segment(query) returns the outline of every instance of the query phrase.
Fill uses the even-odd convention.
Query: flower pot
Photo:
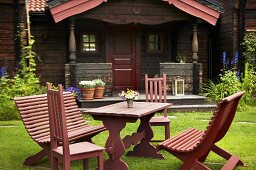
[[[84,101],[85,100],[93,100],[94,98],[94,94],[95,88],[81,88],[82,93]]]
[[[99,99],[103,98],[105,87],[96,87],[94,93],[94,97],[95,99]]]
[[[128,108],[132,108],[133,106],[133,100],[131,99],[127,99],[127,104]]]

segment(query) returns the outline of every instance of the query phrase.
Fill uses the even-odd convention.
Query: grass
[[[40,161],[37,166],[31,167],[22,166],[25,158],[39,151],[40,147],[29,137],[21,121],[0,121],[0,166],[0,170],[39,170],[50,169],[50,162],[46,159]],[[256,108],[253,108],[246,111],[238,111],[231,127],[226,135],[217,145],[228,151],[241,157],[241,158],[247,166],[245,167],[238,167],[235,169],[249,169],[251,170],[256,169],[256,129]],[[181,161],[165,151],[161,151],[165,158],[164,160],[145,158],[128,157],[124,155],[122,159],[129,164],[129,169],[133,170],[148,169],[148,170],[159,169],[167,170],[168,169],[174,170],[179,168],[181,164]],[[201,129],[205,129],[209,119],[211,117],[211,113],[172,113],[170,114],[177,117],[172,119],[171,130],[171,135],[174,135],[189,127],[195,127]],[[207,158],[206,163],[211,169],[215,170],[220,169],[221,166],[225,161],[214,153],[210,153],[209,157]],[[132,124],[127,124],[125,128],[121,133],[122,136],[133,133],[137,129],[139,122]],[[108,132],[104,132],[93,138],[94,143],[103,146],[108,136]],[[163,128],[154,127],[154,133],[157,138],[163,138]],[[81,169],[82,163],[83,162],[80,161],[72,163],[72,169]],[[90,169],[95,169],[96,159],[90,159]],[[98,124],[101,122],[96,122],[89,116],[86,117],[90,124]],[[107,154],[105,153],[105,159],[107,158]],[[126,150],[126,152],[132,149],[132,148]]]

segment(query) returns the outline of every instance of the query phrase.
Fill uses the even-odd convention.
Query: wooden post
[[[71,18],[70,21],[69,29],[70,29],[69,45],[69,57],[70,63],[76,63],[76,48],[75,33],[74,34],[75,27],[75,23],[74,18]]]
[[[192,48],[193,56],[192,54],[193,63],[198,63],[198,54],[197,56],[198,50],[198,45],[197,30],[197,24],[193,24],[193,37],[192,44]]]

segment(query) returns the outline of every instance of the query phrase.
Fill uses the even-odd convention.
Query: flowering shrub
[[[124,91],[120,92],[122,93],[118,95],[124,100],[138,100],[139,96],[139,93],[136,91],[129,89],[128,88],[126,92]]]
[[[82,95],[80,90],[78,89],[80,88],[74,87],[69,87],[63,90],[66,92],[71,92],[73,96],[77,97],[77,99],[80,99],[81,95]]]
[[[83,88],[94,88],[95,86],[95,85],[94,81],[80,81],[79,84],[80,87]]]

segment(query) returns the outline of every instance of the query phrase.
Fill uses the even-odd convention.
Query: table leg
[[[140,143],[134,147],[133,151],[130,151],[126,154],[129,156],[147,157],[162,159],[164,159],[163,155],[159,153],[158,154],[156,149],[153,145],[152,146],[150,142],[153,137],[153,132],[149,123],[149,121],[154,115],[152,114],[150,115],[144,116],[140,118],[141,122],[139,126],[137,131],[138,133],[142,133],[144,130],[145,135],[144,139],[143,137]]]
[[[104,169],[107,170],[128,170],[128,165],[123,161],[122,161],[120,157],[121,157],[125,150],[124,144],[120,136],[120,131],[125,127],[126,123],[127,122],[123,119],[115,118],[104,118],[106,119],[102,120],[105,127],[107,128],[109,132],[109,136],[106,143],[105,147],[107,152],[109,156],[109,159],[104,162]]]

